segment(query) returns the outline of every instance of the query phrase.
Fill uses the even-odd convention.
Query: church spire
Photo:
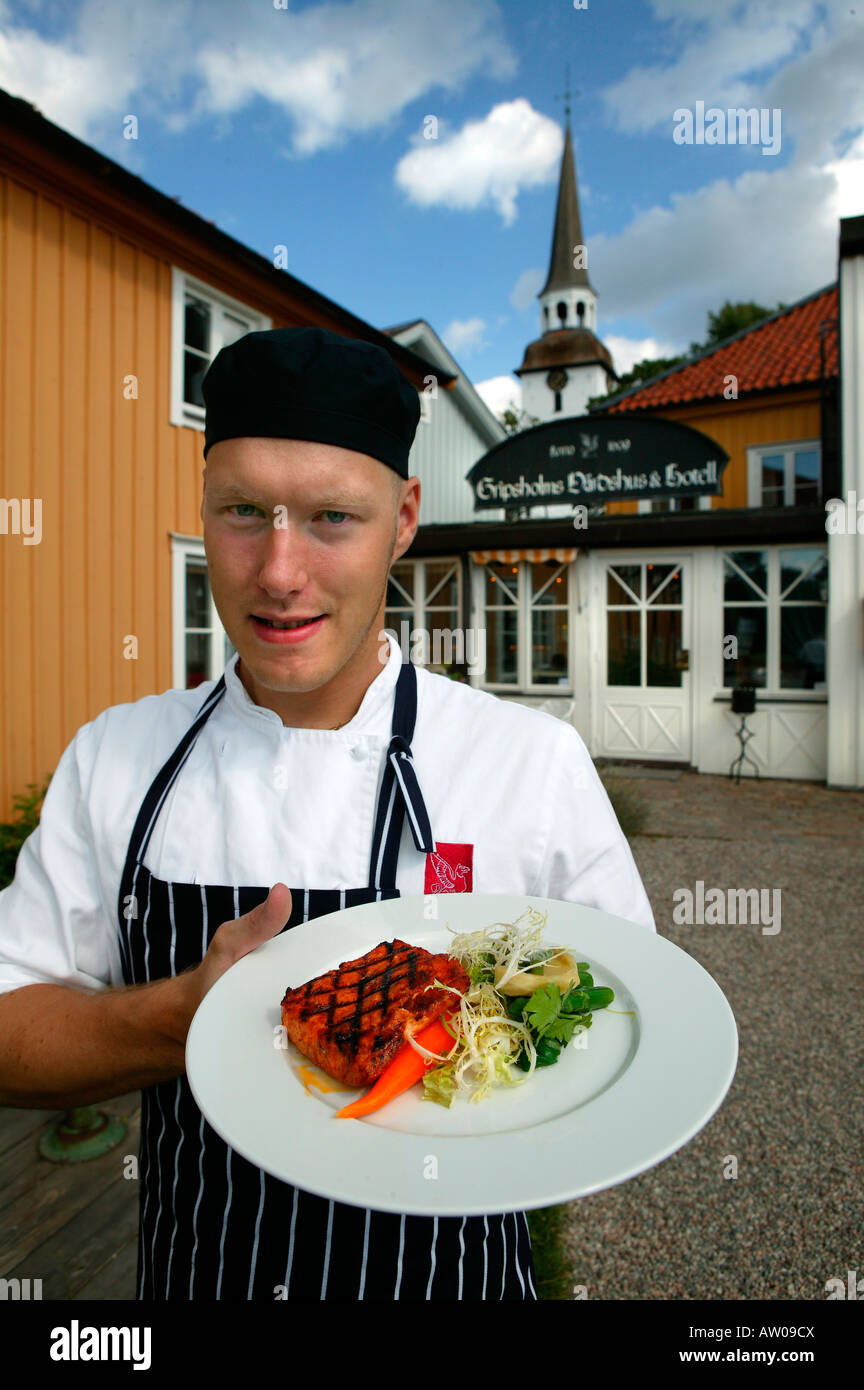
[[[582,266],[574,266],[574,248],[584,246],[578,197],[573,149],[569,118],[569,105],[568,101],[564,150],[562,158],[556,213],[549,270],[546,282],[538,297],[554,291],[572,288],[592,289],[586,269]]]

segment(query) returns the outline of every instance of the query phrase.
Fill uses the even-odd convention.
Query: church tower
[[[581,416],[590,397],[606,394],[618,380],[609,351],[595,334],[597,296],[589,278],[586,249],[583,238],[568,108],[549,270],[544,287],[540,292],[542,336],[527,345],[521,366],[515,372],[521,378],[523,409],[542,423],[560,416]]]

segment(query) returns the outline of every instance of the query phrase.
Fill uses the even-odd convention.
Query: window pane
[[[646,614],[646,682],[647,686],[680,687],[682,683],[682,672],[676,669],[675,663],[681,648],[681,609],[674,609],[665,611],[649,609]]]
[[[386,603],[388,609],[400,610],[409,616],[413,615],[413,604],[406,600],[405,596],[397,586],[388,580]]]
[[[733,600],[756,601],[765,596],[767,591],[767,560],[764,552],[750,551],[748,552],[736,552],[724,557],[724,597],[726,601]],[[731,562],[741,570],[747,578],[738,573]]]
[[[384,627],[393,631],[400,646],[410,645],[410,635],[413,625],[413,618],[410,610],[396,610],[389,608],[385,609]],[[407,625],[405,629],[405,643],[403,643],[403,621]]]
[[[489,610],[486,615],[487,629],[487,665],[486,680],[490,683],[516,683],[518,671],[517,661],[518,613],[516,608],[502,610]]]
[[[682,604],[681,570],[670,564],[653,564],[649,563],[646,567],[647,591],[649,602],[656,593],[658,604]]]
[[[796,601],[805,601],[826,602],[828,595],[828,571],[827,556],[823,554],[817,558],[817,552],[813,550],[801,550],[797,551],[781,551],[780,557],[781,577],[781,599],[788,597]]]
[[[486,604],[516,604],[518,592],[518,567],[496,562],[486,564]]]
[[[211,638],[210,634],[204,633],[187,633],[185,640],[185,667],[186,689],[193,688],[203,682],[210,679],[210,660]]]
[[[608,686],[639,686],[641,682],[640,615],[638,610],[626,611],[609,611],[607,615],[608,629],[607,679]]]
[[[801,450],[794,453],[794,499],[796,504],[802,504],[818,502],[820,490],[819,485],[819,453],[815,450]]]
[[[566,572],[562,568],[561,561],[550,560],[545,562],[532,562],[530,567],[532,588],[532,606],[552,606],[567,603],[566,587],[564,576]]]
[[[201,383],[209,365],[209,359],[187,349],[184,353],[184,401],[189,404],[194,404],[203,407],[204,403],[201,387]]]
[[[188,561],[186,571],[186,608],[185,627],[210,629],[211,623],[209,581],[205,564],[195,561]]]
[[[731,687],[739,683],[764,687],[767,679],[766,616],[768,610],[764,607],[745,608],[725,607],[724,612],[724,646],[726,637],[733,636],[737,638],[737,659],[724,659],[724,686]]]
[[[229,345],[250,331],[249,322],[239,319],[226,311],[222,315],[222,346]]]
[[[537,608],[532,614],[532,657],[531,682],[539,684],[568,684],[567,643],[567,611]]]
[[[186,299],[185,314],[184,342],[187,347],[195,348],[206,355],[210,354],[210,341],[211,319],[210,309],[207,303],[189,294]]]
[[[635,602],[633,595],[638,599],[642,597],[642,567],[638,565],[619,565],[608,570],[607,601],[610,605],[629,605]],[[628,588],[633,593],[628,593]]]
[[[456,607],[458,603],[458,566],[445,562],[426,562],[426,601],[433,606]]]
[[[387,605],[395,607],[411,607],[415,591],[415,567],[413,563],[395,564],[391,567],[388,582]]]
[[[825,609],[820,607],[799,607],[784,605],[781,609],[781,688],[813,689],[825,681]]]
[[[473,652],[466,652],[464,635],[458,627],[458,613],[455,608],[450,610],[427,610],[425,620],[425,629],[430,633],[430,661],[434,664],[448,665],[465,662]]]
[[[655,514],[667,513],[673,511],[673,499],[668,498],[652,499],[650,511]]]
[[[762,456],[761,463],[761,504],[765,506],[782,505],[784,501],[784,454]]]
[[[683,496],[677,499],[677,510],[682,511],[691,511],[698,510],[699,496]]]

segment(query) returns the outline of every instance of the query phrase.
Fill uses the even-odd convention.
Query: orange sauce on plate
[[[293,1068],[301,1081],[307,1094],[312,1095],[311,1087],[315,1087],[323,1093],[336,1092],[346,1092],[357,1088],[348,1087],[325,1075],[311,1065],[301,1064]]]

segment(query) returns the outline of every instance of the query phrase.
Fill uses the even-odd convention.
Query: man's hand
[[[213,985],[236,961],[281,931],[288,919],[292,909],[292,895],[287,886],[278,881],[271,889],[266,900],[243,916],[225,923],[218,928],[200,965],[189,975],[196,980],[197,1003],[201,1001]]]

